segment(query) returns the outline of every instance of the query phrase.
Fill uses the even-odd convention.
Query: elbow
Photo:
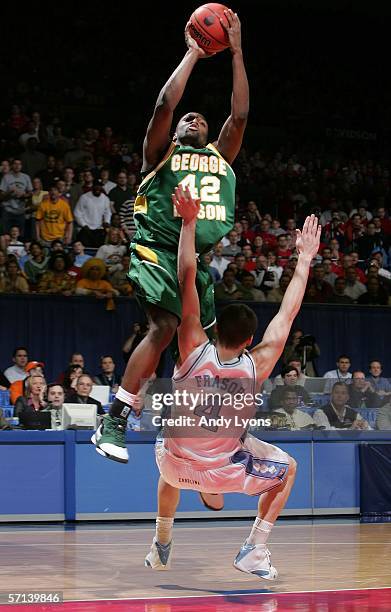
[[[231,117],[233,124],[237,127],[241,127],[245,126],[248,120],[249,113],[249,109],[247,107],[246,109],[236,110],[232,112]]]

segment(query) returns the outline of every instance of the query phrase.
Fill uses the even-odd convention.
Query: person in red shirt
[[[280,264],[284,267],[287,263],[292,252],[288,245],[288,236],[285,234],[281,234],[277,239],[277,245],[276,254]]]

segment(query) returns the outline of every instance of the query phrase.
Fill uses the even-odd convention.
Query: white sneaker
[[[165,545],[158,542],[154,536],[151,549],[145,559],[144,565],[153,569],[158,570],[165,570],[170,568],[171,562],[171,555],[173,547],[171,542]]]
[[[265,545],[251,545],[245,542],[242,546],[233,563],[234,567],[240,571],[258,576],[259,577],[268,580],[273,580],[277,578],[278,574],[277,570],[271,565],[270,552]]]

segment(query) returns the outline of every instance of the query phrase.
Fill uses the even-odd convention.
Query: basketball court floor
[[[174,534],[174,553],[171,571],[156,572],[143,566],[154,532],[153,524],[79,524],[75,526],[47,526],[5,525],[0,528],[0,592],[3,605],[0,609],[54,612],[63,609],[71,612],[130,611],[135,612],[206,611],[226,612],[233,610],[252,612],[280,612],[286,610],[328,612],[391,611],[391,523],[376,523],[364,524],[347,519],[343,520],[293,521],[279,521],[273,530],[269,544],[273,562],[280,575],[274,583],[254,578],[233,569],[232,560],[249,531],[252,521],[189,521],[176,523]],[[6,605],[5,593],[63,592],[64,604]]]

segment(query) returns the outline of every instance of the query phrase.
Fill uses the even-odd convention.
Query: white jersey
[[[163,432],[165,449],[175,458],[189,462],[198,469],[212,469],[229,463],[229,458],[241,448],[241,439],[244,435],[248,426],[248,420],[253,417],[255,412],[254,397],[256,390],[256,370],[254,362],[249,353],[245,351],[237,357],[227,362],[221,362],[215,345],[208,341],[192,352],[181,366],[175,368],[173,379],[174,397],[179,398],[171,412],[171,424],[165,427]]]

